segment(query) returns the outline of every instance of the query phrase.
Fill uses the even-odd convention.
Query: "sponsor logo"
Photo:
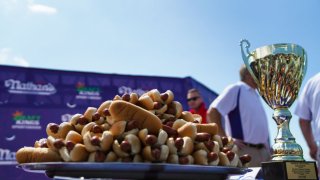
[[[0,148],[0,161],[6,161],[6,162],[10,161],[8,162],[12,161],[16,161],[16,152],[12,152],[8,149],[4,149]],[[0,162],[1,165],[3,163],[1,162]]]
[[[148,92],[144,90],[139,88],[137,89],[133,89],[130,87],[122,86],[118,88],[118,92],[120,95],[128,93],[127,94],[135,93],[139,95],[140,96],[146,92]]]
[[[62,115],[61,116],[61,121],[64,122],[69,122],[69,121],[72,117],[74,115],[70,114],[64,114]]]
[[[14,135],[10,137],[6,137],[6,139],[5,137],[6,141],[11,141],[15,140],[15,135]]]
[[[99,87],[91,87],[85,86],[85,84],[81,82],[78,82],[76,86],[76,89],[78,93],[76,96],[76,99],[86,99],[97,100],[101,100],[101,96],[100,93],[101,91]]]
[[[30,82],[22,82],[19,80],[11,79],[7,79],[9,80],[5,80],[4,85],[7,89],[8,87],[8,92],[14,94],[23,94],[42,95],[51,95],[56,93],[56,89],[51,83],[45,84],[36,83]]]
[[[12,129],[33,129],[40,130],[41,128],[40,121],[41,117],[38,115],[24,115],[23,112],[19,111],[17,111],[13,114],[13,118],[14,124],[12,125]]]
[[[67,107],[72,108],[74,108],[78,105],[76,104],[72,104],[68,102],[66,103]]]

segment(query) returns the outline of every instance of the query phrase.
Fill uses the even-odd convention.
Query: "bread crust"
[[[218,146],[222,148],[223,146],[222,142],[221,137],[220,135],[214,135],[213,138],[214,142],[215,141],[220,145]]]
[[[169,137],[166,143],[167,147],[168,145],[170,155],[177,155],[178,151],[177,147],[175,146],[175,142],[174,138],[170,137]],[[178,163],[178,158],[177,161]]]
[[[167,162],[170,163],[175,164],[179,164],[179,156],[176,154],[170,154],[168,157]]]
[[[177,130],[180,137],[184,137],[187,136],[191,138],[193,141],[195,138],[197,133],[197,129],[195,125],[193,124],[195,123],[188,122],[186,123],[181,127]]]
[[[19,149],[16,154],[16,159],[19,164],[25,163],[38,162],[56,162],[61,161],[61,159],[58,153],[48,148],[40,148],[28,147],[24,147],[20,149]]]
[[[202,122],[202,116],[198,114],[192,114],[194,121],[195,123],[195,121],[199,123],[200,125]]]
[[[183,125],[187,123],[188,122],[182,119],[178,119],[176,120],[175,120],[172,126],[172,128],[176,130],[183,126]]]
[[[202,149],[195,151],[193,154],[195,164],[202,165],[208,165],[208,163],[207,152],[205,150]]]
[[[81,133],[82,129],[84,126],[80,124],[78,124],[78,121],[81,116],[82,118],[82,114],[78,114],[80,113],[76,114],[75,114],[71,117],[70,122],[74,127],[77,132]]]
[[[135,155],[139,153],[140,153],[141,149],[141,144],[139,139],[136,135],[132,134],[128,134],[124,139],[129,142],[129,143],[131,146],[131,153],[129,154],[134,155]]]
[[[181,118],[189,122],[194,122],[194,119],[192,113],[188,111],[183,111],[180,118]]]
[[[74,129],[70,122],[62,122],[62,123],[58,125],[54,123],[49,123],[46,128],[46,132],[48,136],[53,136],[54,138],[58,138],[65,139],[66,136],[69,131]],[[51,127],[53,126],[57,127],[57,131],[56,132],[52,131]]]
[[[204,132],[208,133],[212,135],[214,135],[218,134],[218,127],[216,123],[212,123],[204,124],[195,123],[196,129],[197,127],[197,132],[200,133]]]
[[[85,118],[89,120],[89,122],[92,122],[92,116],[97,112],[97,108],[93,107],[88,107],[85,112],[84,115]]]
[[[142,95],[138,100],[139,104],[144,108],[147,110],[152,110],[154,106],[153,105],[153,101],[151,97],[146,94]]]
[[[168,136],[168,134],[162,129],[160,129],[158,134],[157,143],[158,145],[162,145],[166,143]]]
[[[137,93],[131,93],[130,96],[130,101],[129,102],[133,104],[137,104],[138,102],[139,97]]]
[[[105,113],[104,115],[104,110],[109,109],[110,106],[112,102],[111,100],[106,100],[108,101],[103,102],[99,107],[97,110],[97,111],[101,116],[106,117]]]
[[[145,146],[142,152],[142,154],[145,160],[153,162],[166,162],[167,159],[169,155],[169,150],[168,146],[165,145],[161,145],[160,148],[160,154],[158,159],[155,158],[152,153],[152,150],[151,146]]]
[[[115,138],[122,135],[125,131],[126,126],[127,122],[125,121],[118,121],[114,123],[109,130],[111,133]]]
[[[160,93],[158,90],[159,89],[154,89],[149,91],[148,90],[147,95],[150,96],[154,103],[155,102],[161,102],[162,103],[163,102],[161,98]]]
[[[67,141],[71,141],[75,143],[83,143],[83,136],[82,136],[77,132],[73,130],[69,131],[67,135],[65,140]]]
[[[170,114],[173,114],[176,118],[180,118],[181,114],[182,114],[183,110],[181,103],[177,101],[172,101],[169,105],[168,103],[168,108],[167,112]]]
[[[170,90],[168,90],[164,93],[162,94],[167,94],[168,96],[168,98],[163,102],[166,104],[170,104],[174,99],[174,95],[172,91]]]
[[[224,152],[219,152],[218,156],[219,154],[219,158],[220,160],[219,165],[226,166],[231,166],[230,162],[227,156]]]
[[[106,156],[105,162],[115,162],[118,158],[118,157],[114,151],[109,151]]]
[[[142,129],[147,128],[149,132],[157,134],[162,127],[162,123],[160,119],[155,115],[144,109],[140,107],[125,101],[119,100],[120,101],[115,101],[111,104],[110,109],[109,108],[111,114],[115,121],[115,122],[123,120],[126,121],[134,120],[138,121],[139,129]]]
[[[122,151],[118,140],[114,140],[113,145],[113,150],[119,158],[129,157],[130,155],[130,154],[123,151]]]
[[[193,152],[194,146],[193,141],[190,137],[186,136],[182,138],[184,139],[183,140],[184,142],[182,148],[180,152],[178,152],[179,155],[184,156],[189,155]]]

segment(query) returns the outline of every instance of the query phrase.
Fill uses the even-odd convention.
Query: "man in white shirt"
[[[233,137],[239,148],[239,155],[248,154],[253,157],[250,163],[251,167],[261,166],[261,162],[264,162],[270,160],[269,132],[268,127],[267,117],[261,102],[260,97],[256,91],[257,86],[250,74],[244,65],[240,69],[240,77],[241,81],[229,86],[213,101],[208,110],[208,122],[214,122],[218,124],[219,130],[219,134],[223,136],[227,135]],[[221,116],[225,117],[225,129],[222,128],[221,120]]]
[[[299,97],[295,111],[295,114],[300,117],[299,121],[300,127],[306,141],[308,145],[310,155],[313,159],[317,160],[318,166],[318,171],[320,174],[319,162],[320,164],[320,72],[308,80],[308,81]]]

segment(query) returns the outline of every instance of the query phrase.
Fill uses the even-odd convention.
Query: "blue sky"
[[[205,0],[198,1],[184,0],[117,0],[112,1],[100,0],[71,0],[67,1],[59,0],[0,0],[0,64],[4,64],[54,69],[87,71],[109,73],[149,75],[171,76],[178,77],[192,76],[213,90],[219,93],[228,85],[238,80],[238,70],[242,62],[240,51],[239,42],[244,37],[251,42],[251,50],[264,45],[279,43],[295,43],[304,47],[308,54],[308,70],[303,84],[313,75],[319,72],[319,65],[320,53],[319,49],[320,31],[320,1],[314,0],[303,1],[293,0],[244,1],[228,0],[223,1]],[[310,159],[306,145],[298,125],[297,117],[293,116],[291,123],[291,131],[303,147],[306,159]],[[269,107],[265,106],[268,114],[270,131],[272,139],[276,136],[276,126],[271,117],[272,113]],[[294,111],[295,103],[290,109]]]

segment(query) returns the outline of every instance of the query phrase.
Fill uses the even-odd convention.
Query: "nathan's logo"
[[[145,90],[139,88],[137,89],[133,89],[129,87],[123,86],[122,86],[118,88],[118,92],[120,95],[123,94],[128,94],[135,93],[139,95],[140,96],[146,92],[148,91],[143,91]]]
[[[4,85],[8,90],[9,93],[18,94],[25,94],[44,95],[51,95],[56,93],[56,89],[51,83],[45,84],[29,82],[22,82],[19,80],[11,79],[7,79],[9,80],[5,80]]]
[[[98,87],[91,87],[85,86],[85,84],[81,82],[78,82],[76,86],[76,91],[77,89],[78,95],[75,97],[78,99],[88,99],[97,100],[101,100],[100,92],[101,92],[100,88]]]
[[[19,111],[17,111],[13,114],[13,118],[14,124],[12,125],[12,129],[41,129],[40,121],[41,117],[38,115],[24,115],[23,112]]]
[[[12,152],[8,149],[4,149],[0,148],[0,164],[7,164],[9,163],[10,165],[10,161],[12,163],[17,163],[15,162],[16,160],[15,155],[16,157],[16,152]]]

